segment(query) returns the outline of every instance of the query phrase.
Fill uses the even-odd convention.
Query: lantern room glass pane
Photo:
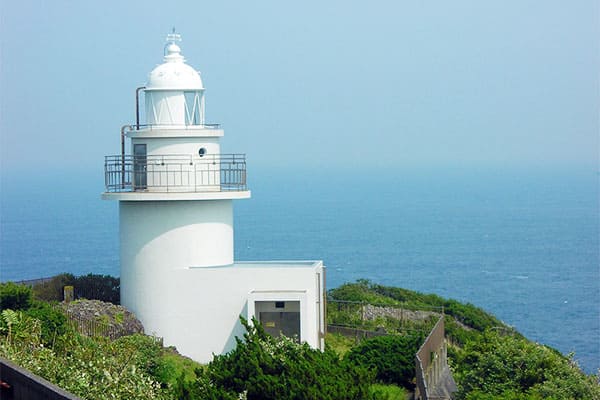
[[[200,115],[201,111],[200,101],[201,97],[201,92],[197,91],[185,91],[184,94],[185,99],[186,119],[186,125],[201,125],[201,119]]]

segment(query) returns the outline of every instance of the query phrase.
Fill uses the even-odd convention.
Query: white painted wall
[[[163,337],[166,346],[175,345],[179,352],[205,364],[211,360],[214,354],[222,354],[235,348],[235,336],[242,338],[244,331],[239,321],[239,315],[249,319],[254,313],[254,301],[267,299],[288,301],[299,300],[301,315],[301,338],[312,347],[323,349],[323,345],[319,332],[323,329],[316,324],[323,293],[317,293],[316,278],[324,267],[318,262],[312,265],[302,266],[281,264],[277,266],[255,264],[251,266],[237,265],[215,268],[202,268],[166,270],[161,269],[151,277],[144,274],[137,279],[121,286],[123,304],[134,312],[142,322],[147,333]]]
[[[121,286],[127,287],[137,280],[145,280],[147,275],[152,279],[164,272],[168,274],[173,271],[193,267],[200,267],[229,265],[233,263],[233,213],[231,200],[208,200],[206,201],[123,201],[119,202],[121,257]],[[124,290],[124,295],[129,296],[128,292]]]
[[[219,160],[220,150],[219,137],[137,137],[132,139],[132,147],[137,144],[145,144],[147,153],[147,191],[165,191],[167,186],[171,192],[199,191],[220,191],[220,165]],[[200,156],[199,150],[204,148],[204,155]]]
[[[147,137],[143,138],[132,138],[132,149],[134,144],[147,144],[147,153],[149,156],[160,155],[181,155],[192,156],[194,160],[199,159],[198,152],[200,148],[204,147],[207,151],[207,155],[216,155],[220,154],[220,145],[218,137],[165,137],[154,138]]]

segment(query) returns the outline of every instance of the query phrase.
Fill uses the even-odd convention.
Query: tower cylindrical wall
[[[147,156],[173,155],[192,156],[193,160],[200,158],[199,151],[201,148],[205,148],[204,156],[220,154],[220,145],[218,137],[182,137],[174,138],[170,137],[164,138],[132,138],[132,146],[136,144],[147,144]]]
[[[120,223],[121,289],[121,303],[136,314],[142,322],[156,312],[170,312],[174,310],[162,309],[165,303],[160,299],[163,288],[169,286],[169,281],[177,270],[199,267],[210,267],[230,265],[233,263],[233,227],[232,200],[214,200],[210,201],[121,201],[119,205]]]
[[[203,191],[219,191],[221,182],[220,147],[218,137],[193,137],[189,138],[175,137],[140,137],[132,139],[132,149],[141,144],[143,156],[138,155],[134,163],[134,171],[138,184],[143,181],[143,189],[147,191],[166,191],[177,192],[194,191],[201,187]]]

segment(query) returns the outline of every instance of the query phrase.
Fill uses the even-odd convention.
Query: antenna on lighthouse
[[[166,42],[164,48],[164,55],[167,55],[167,50],[169,46],[174,45],[177,50],[179,52],[179,48],[176,44],[176,42],[180,42],[182,41],[181,36],[180,34],[176,33],[175,28],[174,26],[171,33],[167,34],[166,38]]]
[[[177,33],[176,32],[175,27],[173,27],[172,30],[172,32],[167,35],[166,39],[167,43],[170,43],[181,42],[181,35]]]

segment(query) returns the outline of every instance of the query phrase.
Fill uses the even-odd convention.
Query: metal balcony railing
[[[125,131],[130,132],[138,130],[157,130],[172,129],[187,130],[210,129],[220,129],[220,124],[210,123],[206,123],[202,124],[150,124],[128,125],[125,126]]]
[[[246,163],[245,154],[219,154],[200,157],[196,155],[169,155],[153,156],[113,155],[105,157],[105,186],[107,192],[201,192],[242,191],[247,190],[246,177]]]

